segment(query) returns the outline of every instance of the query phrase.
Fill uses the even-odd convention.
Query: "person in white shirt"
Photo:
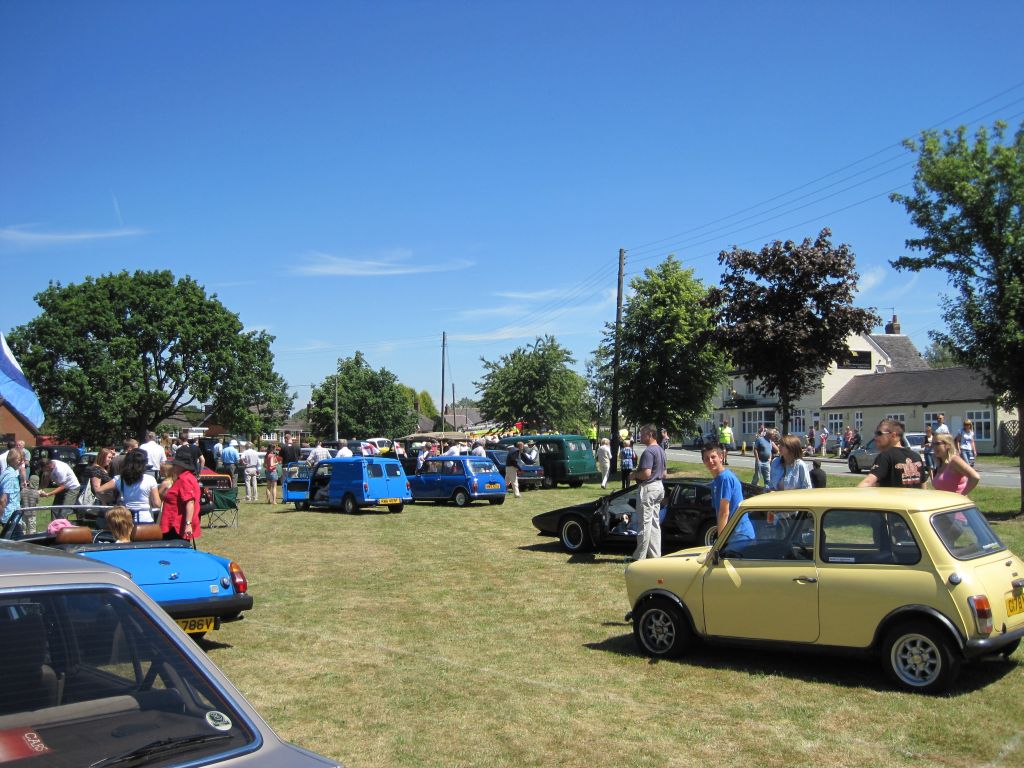
[[[471,452],[471,455],[482,457],[486,456],[486,452],[484,447],[481,442],[477,441],[474,446]]]
[[[140,449],[146,452],[148,458],[147,469],[154,477],[158,478],[161,465],[166,461],[166,454],[162,446],[157,442],[155,432],[149,431],[146,436],[148,441],[141,445]]]
[[[241,453],[241,461],[244,467],[246,491],[245,501],[250,501],[254,502],[258,500],[258,477],[260,461],[259,456],[252,443],[244,443],[245,450]]]
[[[306,461],[311,467],[316,465],[319,462],[331,458],[330,451],[322,446],[322,441],[318,441],[315,447],[311,451]]]
[[[349,448],[347,443],[342,443],[341,447],[336,454],[336,458],[348,458],[353,457],[353,451]]]
[[[950,434],[949,427],[945,423],[945,416],[943,412],[937,415],[937,420],[933,430],[933,435],[946,434]]]
[[[54,496],[53,505],[76,504],[80,489],[80,484],[71,467],[62,461],[46,457],[42,466],[43,471],[49,473],[51,483],[54,487],[40,493],[40,497]]]

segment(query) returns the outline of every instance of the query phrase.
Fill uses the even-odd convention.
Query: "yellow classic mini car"
[[[1024,562],[1005,547],[970,499],[952,493],[911,489],[841,488],[770,493],[745,500],[715,544],[629,564],[625,577],[635,640],[644,652],[654,657],[681,655],[697,638],[717,642],[757,643],[793,648],[820,648],[876,654],[896,685],[911,691],[933,693],[947,689],[957,677],[963,662],[992,654],[1012,655],[1024,634]]]

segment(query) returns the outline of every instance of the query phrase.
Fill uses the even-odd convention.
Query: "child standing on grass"
[[[39,476],[33,474],[28,479],[28,484],[22,487],[21,496],[22,502],[22,506],[26,508],[32,508],[38,506],[39,502]],[[27,534],[32,534],[36,533],[36,512],[28,512],[23,514],[22,524],[25,528]]]

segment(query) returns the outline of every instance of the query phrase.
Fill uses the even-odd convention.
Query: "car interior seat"
[[[0,699],[0,714],[7,714],[55,706],[59,703],[59,681],[53,668],[46,664],[48,646],[45,626],[40,615],[18,607],[8,609],[0,614],[0,677],[3,683]]]

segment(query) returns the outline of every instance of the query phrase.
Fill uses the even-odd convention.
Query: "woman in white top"
[[[611,457],[610,442],[608,438],[602,438],[596,453],[596,465],[602,476],[601,487],[606,489],[610,469]]]
[[[956,446],[960,453],[960,457],[972,467],[975,465],[976,450],[975,437],[971,420],[964,420],[962,429],[958,434],[956,438]]]
[[[779,443],[780,456],[774,459],[771,464],[769,489],[774,490],[807,489],[813,488],[806,463],[802,461],[801,457],[803,450],[800,438],[794,435],[787,435],[782,437]]]
[[[121,503],[130,510],[136,523],[154,523],[153,509],[160,509],[161,501],[158,491],[158,484],[154,477],[146,472],[148,464],[148,455],[140,449],[134,449],[127,454],[120,474],[108,483],[103,485],[100,489],[116,488]]]

